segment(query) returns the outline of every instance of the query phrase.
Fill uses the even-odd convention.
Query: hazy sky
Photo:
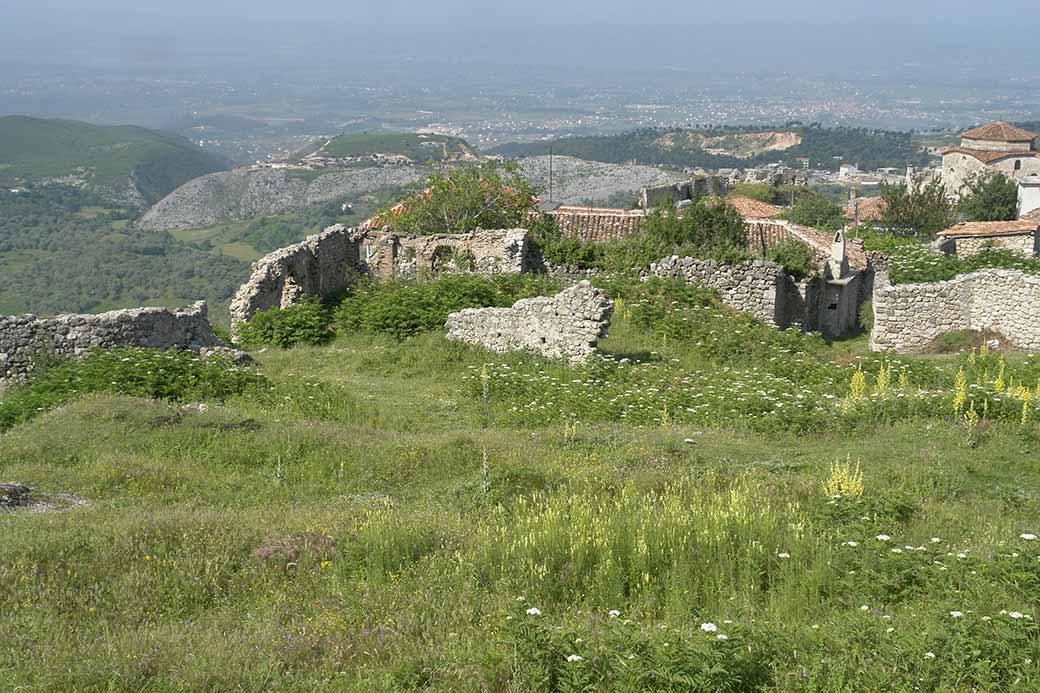
[[[994,70],[1014,70],[1038,63],[1037,51],[1022,49],[1035,41],[1040,24],[1036,0],[1007,0],[998,3],[958,0],[785,1],[661,2],[626,0],[532,0],[503,3],[467,0],[365,0],[182,0],[158,3],[153,0],[6,0],[0,15],[0,59],[13,64],[156,61],[183,64],[225,60],[267,62],[292,56],[343,62],[412,59],[540,64],[628,65],[693,64],[720,56],[739,69],[761,65],[776,69],[871,67],[911,62],[933,63],[938,70],[966,59],[993,65]]]

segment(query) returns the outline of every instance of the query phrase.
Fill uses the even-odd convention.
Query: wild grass
[[[1022,387],[1036,385],[1036,360],[990,353],[885,361],[809,338],[762,331],[729,314],[702,313],[689,332],[661,328],[696,310],[717,311],[708,299],[651,286],[625,299],[604,349],[630,364],[605,366],[593,390],[571,382],[589,375],[523,355],[501,358],[445,341],[438,331],[402,340],[377,334],[341,334],[330,345],[258,353],[263,385],[215,397],[205,392],[163,399],[152,390],[84,393],[12,427],[0,436],[0,478],[24,482],[43,498],[74,493],[89,505],[51,513],[12,512],[0,515],[0,688],[44,690],[336,690],[393,691],[650,690],[689,691],[1031,690],[1040,686],[1040,630],[1034,621],[1040,580],[1038,429],[1033,416],[1021,421]],[[722,414],[684,418],[677,409],[632,420],[578,408],[578,401],[604,388],[647,389],[630,368],[643,365],[671,373],[720,372],[714,404]],[[734,374],[815,395],[834,385],[828,426],[757,428]],[[559,380],[538,385],[554,395],[575,387],[573,416],[536,417],[509,411],[519,399],[491,379],[488,417],[476,381],[487,363]],[[987,414],[969,440],[962,416],[973,405]],[[660,391],[660,401],[705,387],[693,380]],[[845,404],[854,372],[864,373],[863,397]],[[661,310],[654,292],[684,308]],[[920,411],[901,400],[928,402]]]

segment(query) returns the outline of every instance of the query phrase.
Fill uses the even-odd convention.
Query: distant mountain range
[[[227,168],[226,162],[202,150],[188,140],[177,135],[131,126],[100,126],[76,121],[44,119],[21,116],[0,117],[0,187],[13,188],[34,184],[57,183],[82,189],[119,204],[137,208],[147,207],[189,180]]]

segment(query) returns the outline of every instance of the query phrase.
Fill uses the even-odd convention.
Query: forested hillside
[[[151,204],[189,180],[224,168],[224,162],[177,135],[131,126],[99,126],[75,121],[42,119],[18,116],[0,117],[0,186],[9,188],[35,182],[60,180],[122,203]]]
[[[801,166],[800,159],[808,158],[812,168],[834,170],[842,163],[854,163],[865,169],[926,165],[929,157],[912,146],[910,133],[858,128],[825,128],[815,125],[790,124],[781,128],[716,128],[705,130],[663,129],[646,129],[614,135],[565,138],[549,142],[506,144],[491,152],[515,158],[548,154],[550,146],[556,154],[609,163],[635,162],[640,164],[679,167],[728,168],[746,167],[781,161],[792,166]],[[744,142],[737,142],[740,135],[796,135],[796,144],[773,149],[746,147]]]
[[[84,191],[58,186],[49,186],[17,194],[0,189],[0,314],[23,313],[96,312],[116,308],[146,305],[183,305],[199,299],[209,300],[214,317],[219,320],[226,314],[226,303],[249,269],[246,262],[191,247],[166,233],[138,230],[130,222],[130,210],[113,208],[106,202]]]

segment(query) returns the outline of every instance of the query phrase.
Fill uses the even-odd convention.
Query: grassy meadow
[[[1035,621],[1040,586],[1039,364],[1031,357],[983,352],[889,360],[866,352],[863,338],[828,345],[817,337],[777,331],[723,309],[708,293],[667,282],[607,283],[618,302],[603,359],[574,368],[523,354],[498,355],[447,342],[439,330],[399,339],[369,328],[390,320],[357,297],[335,313],[339,334],[327,345],[255,350],[256,371],[186,356],[117,352],[48,368],[30,385],[0,398],[0,478],[29,485],[57,510],[0,513],[0,690],[714,691],[1000,691],[1040,689],[1040,628]],[[392,306],[410,306],[398,287]]]

